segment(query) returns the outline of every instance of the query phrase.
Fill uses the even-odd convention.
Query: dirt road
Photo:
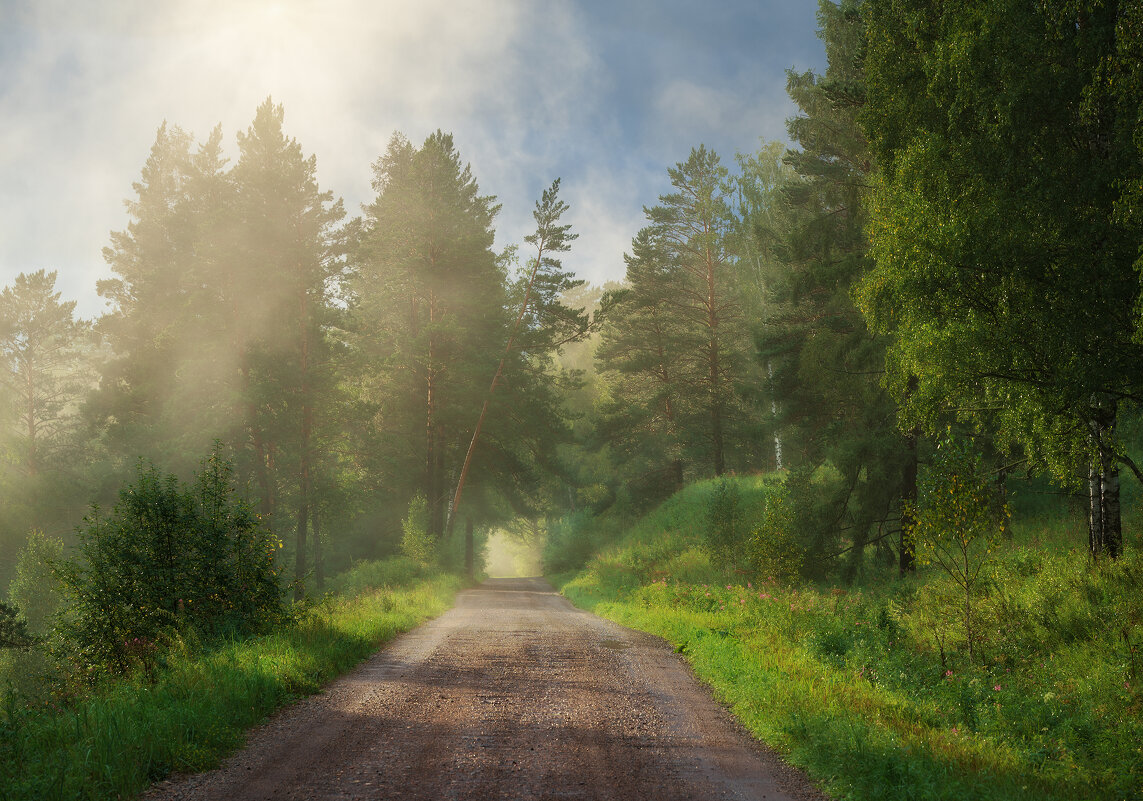
[[[684,663],[661,641],[577,610],[540,579],[499,579],[461,594],[453,611],[401,637],[324,692],[283,711],[252,734],[247,748],[213,772],[163,782],[144,797],[150,801],[196,799],[577,799],[822,799],[803,776],[754,744],[695,680]]]

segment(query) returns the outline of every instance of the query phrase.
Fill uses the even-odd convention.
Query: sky
[[[419,0],[0,0],[0,285],[9,285],[19,272],[58,270],[57,288],[89,319],[107,310],[95,282],[112,274],[101,256],[113,230],[124,230],[129,222],[126,207],[158,128],[165,120],[203,139],[221,124],[229,157],[237,158],[236,134],[249,126],[258,105],[268,96],[285,107],[285,131],[316,157],[320,187],[343,199],[351,217],[373,198],[371,166],[397,131],[417,145],[438,128],[452,133],[462,157],[470,163],[482,193],[496,195],[503,208],[497,220],[497,248],[520,243],[532,228],[531,212],[542,191],[558,176],[577,240],[563,264],[594,284],[623,278],[623,255],[644,220],[642,211],[670,188],[667,170],[701,143],[715,150],[733,170],[735,153],[756,151],[762,140],[786,140],[785,120],[795,111],[785,92],[786,69],[824,71],[824,47],[817,38],[816,0]]]

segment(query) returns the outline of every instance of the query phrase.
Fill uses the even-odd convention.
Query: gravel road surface
[[[664,642],[575,609],[541,579],[495,579],[460,594],[454,610],[397,639],[321,693],[289,707],[251,733],[247,747],[210,773],[171,778],[144,795],[148,801],[299,799],[713,799],[819,800],[824,798],[805,777],[753,741],[695,679],[686,665]]]

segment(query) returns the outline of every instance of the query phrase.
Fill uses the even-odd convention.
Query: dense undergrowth
[[[460,586],[459,577],[425,572],[405,558],[362,564],[330,582],[343,593],[295,611],[292,621],[270,634],[202,644],[193,637],[172,639],[155,669],[107,681],[78,697],[59,692],[46,694],[33,701],[9,692],[0,715],[0,797],[7,801],[59,799],[107,799],[132,797],[148,784],[173,772],[208,769],[243,742],[244,732],[279,707],[319,689],[327,681],[354,666],[386,640],[445,610]]]
[[[1093,565],[1081,546],[1082,524],[1067,534],[1075,548],[1061,547],[1068,516],[1058,513],[1016,521],[1014,537],[995,554],[973,611],[977,640],[974,658],[968,657],[956,585],[933,567],[907,580],[872,572],[859,584],[799,583],[713,565],[707,534],[714,481],[684,489],[640,521],[581,569],[556,576],[565,594],[578,605],[622,623],[663,636],[689,659],[697,672],[760,739],[780,749],[840,799],[1143,799],[1143,558],[1133,542],[1119,560]],[[758,479],[737,479],[744,499],[762,505],[775,484]]]

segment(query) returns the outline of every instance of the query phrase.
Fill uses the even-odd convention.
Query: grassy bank
[[[10,801],[21,799],[129,799],[150,783],[170,773],[208,769],[241,744],[246,730],[283,705],[318,690],[324,683],[353,667],[385,641],[448,608],[461,583],[450,574],[416,579],[403,568],[363,566],[340,581],[360,594],[331,597],[299,616],[297,622],[271,635],[198,648],[175,644],[151,682],[140,676],[98,688],[87,697],[60,705],[50,702],[30,707],[18,704],[12,695],[0,715],[0,797]],[[405,578],[404,586],[368,587],[370,576]]]
[[[969,659],[959,620],[956,589],[947,576],[930,570],[904,582],[888,575],[859,586],[789,585],[713,568],[702,544],[709,484],[687,488],[637,523],[623,540],[600,554],[581,571],[556,578],[571,601],[615,621],[665,637],[690,660],[696,672],[758,737],[787,754],[840,799],[1143,799],[1143,675],[1143,559],[1133,545],[1117,563],[1092,566],[1084,553],[1021,544],[1019,534],[990,565],[991,578],[973,612],[979,628],[975,659]],[[744,480],[744,493],[760,484]]]

